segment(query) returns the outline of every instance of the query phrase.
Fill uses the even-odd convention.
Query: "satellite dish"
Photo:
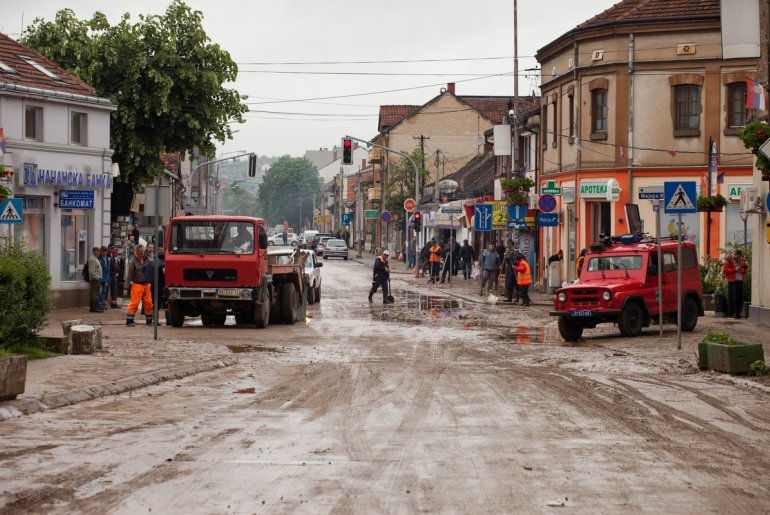
[[[438,187],[439,185],[439,190],[443,193],[450,193],[456,191],[459,187],[459,183],[453,180],[446,179],[439,182]]]
[[[484,137],[481,135],[479,135],[476,140],[477,146],[484,144]]]

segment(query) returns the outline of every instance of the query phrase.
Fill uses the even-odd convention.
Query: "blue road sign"
[[[59,190],[59,208],[66,209],[94,209],[94,190]]]
[[[476,204],[474,207],[474,231],[491,231],[492,229],[493,208],[492,204]]]
[[[508,214],[511,219],[515,221],[522,221],[525,217],[528,209],[526,204],[510,204],[508,207]]]
[[[659,186],[648,186],[646,187],[640,187],[639,189],[638,198],[641,200],[664,200],[664,194],[663,187]]]
[[[388,211],[383,211],[380,216],[381,221],[385,223],[391,222],[392,218],[392,214]]]
[[[549,213],[553,211],[556,207],[556,200],[554,196],[550,194],[544,194],[539,197],[538,203],[538,207],[542,213]]]
[[[538,227],[553,227],[558,226],[558,213],[541,213],[537,213],[537,219],[536,223]]]
[[[343,225],[350,225],[350,214],[348,213],[343,213],[341,216],[341,221]]]
[[[672,182],[664,182],[664,212],[667,214],[681,214],[696,213],[696,181],[674,181]]]
[[[0,223],[21,224],[23,219],[23,206],[22,199],[9,199],[0,203]]]

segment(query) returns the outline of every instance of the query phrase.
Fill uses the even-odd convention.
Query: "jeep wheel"
[[[698,308],[695,300],[691,297],[684,298],[684,301],[681,310],[682,315],[681,328],[684,331],[690,332],[694,330],[698,321]]]
[[[637,302],[629,302],[624,308],[620,316],[618,324],[621,334],[626,337],[637,336],[641,333],[643,325],[643,313],[641,308]]]
[[[583,332],[583,327],[570,321],[567,317],[559,317],[558,326],[560,334],[564,340],[570,342],[574,341],[578,341],[581,337]]]

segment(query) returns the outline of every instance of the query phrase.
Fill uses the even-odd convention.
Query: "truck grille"
[[[576,307],[597,306],[600,301],[600,291],[596,289],[591,289],[588,288],[584,289],[575,289],[570,292],[570,297],[569,301],[571,305]]]
[[[237,281],[237,272],[233,269],[185,269],[183,276],[186,281]]]

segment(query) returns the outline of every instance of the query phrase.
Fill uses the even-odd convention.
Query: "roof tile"
[[[576,29],[581,30],[590,28],[594,26],[620,22],[636,22],[651,21],[660,22],[673,18],[694,17],[698,18],[720,16],[720,0],[623,0],[606,10],[578,25]]]

